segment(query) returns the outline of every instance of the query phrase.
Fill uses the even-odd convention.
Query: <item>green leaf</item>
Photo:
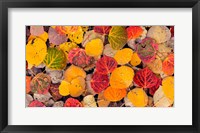
[[[127,41],[127,33],[124,27],[120,26],[113,26],[110,31],[108,36],[108,40],[111,46],[114,50],[118,50],[122,48],[123,48]]]
[[[45,58],[43,62],[45,63],[47,67],[53,70],[60,70],[65,68],[67,61],[66,57],[63,51],[61,50],[59,50],[55,48],[48,48],[46,57]]]

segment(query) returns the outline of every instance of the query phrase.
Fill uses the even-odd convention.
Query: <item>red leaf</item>
[[[157,82],[157,78],[155,74],[147,67],[146,68],[139,70],[134,77],[134,83],[135,83],[140,87],[145,88],[149,88],[153,87],[156,83]]]
[[[54,29],[51,27],[50,27],[48,32],[49,38],[49,42],[55,45],[59,45],[65,42],[67,42],[67,36],[64,34],[59,34],[59,32]]]
[[[51,84],[50,87],[50,92],[54,100],[56,101],[62,98],[62,97],[59,92],[59,88],[58,90],[59,86],[59,84]]]
[[[97,61],[96,65],[96,69],[99,73],[104,74],[108,74],[112,72],[116,67],[117,69],[117,63],[115,59],[111,57],[107,56],[103,56],[102,58]]]
[[[157,82],[156,83],[153,87],[149,88],[149,92],[151,95],[155,95],[154,94],[161,84],[162,82],[163,81],[159,78],[157,78]]]
[[[170,26],[171,37],[174,37],[174,26]]]
[[[42,103],[36,100],[34,101],[33,101],[27,106],[30,107],[44,107],[46,106]]]
[[[76,99],[72,98],[68,98],[65,102],[64,107],[82,107],[82,104]]]
[[[42,26],[30,26],[30,31],[31,35],[35,36],[39,36],[44,33],[44,27]]]
[[[126,29],[127,31],[128,36],[128,40],[135,39],[136,39],[142,35],[143,31],[142,27],[140,26],[131,26]]]
[[[93,64],[94,60],[94,58],[87,55],[84,49],[78,48],[74,48],[69,52],[68,57],[68,59],[70,63],[80,67],[84,68],[92,64]]]
[[[111,26],[95,26],[94,28],[94,32],[102,34],[102,35],[107,34],[108,34],[111,28]]]
[[[109,79],[108,75],[101,74],[97,72],[95,72],[92,77],[91,82],[91,86],[93,90],[97,93],[99,93],[104,90],[109,86]]]
[[[163,61],[162,68],[163,72],[167,75],[173,75],[174,73],[174,54],[169,54],[167,58]]]

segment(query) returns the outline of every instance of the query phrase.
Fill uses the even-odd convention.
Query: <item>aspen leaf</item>
[[[64,107],[82,107],[82,104],[76,99],[72,98],[68,98],[65,102]]]
[[[59,50],[55,48],[48,48],[47,53],[48,53],[45,58],[43,62],[44,62],[44,63],[49,69],[56,70],[60,70],[65,68],[67,60],[66,59],[64,52],[61,50]]]
[[[115,69],[114,70],[111,74],[110,79],[110,84],[112,88],[128,88],[131,84],[134,76],[134,72],[133,69],[127,66],[123,66],[119,67]]]
[[[107,44],[104,46],[103,55],[105,55],[110,57],[114,57],[115,53],[116,55],[117,50],[112,49],[110,45],[111,44]]]
[[[70,32],[68,35],[68,36],[71,41],[76,43],[79,44],[83,41],[83,36],[84,32],[82,30],[81,26],[78,26],[78,29],[74,32]]]
[[[39,38],[43,40],[45,42],[46,42],[48,38],[48,34],[49,33],[45,32],[44,33],[38,36],[30,35],[28,39],[28,41],[30,41],[34,39]]]
[[[123,48],[127,41],[127,33],[124,27],[120,26],[113,26],[110,31],[108,36],[108,40],[110,44],[113,49],[118,50],[122,48]]]
[[[108,74],[112,72],[116,67],[117,69],[117,63],[115,59],[111,57],[105,56],[104,56],[98,60],[96,64],[96,69],[99,73],[104,74]]]
[[[62,101],[58,101],[54,103],[53,106],[54,107],[63,107],[64,106],[64,102]]]
[[[35,36],[39,36],[44,33],[44,27],[42,26],[30,26],[30,31],[31,35]]]
[[[98,33],[94,32],[94,30],[90,30],[92,31],[87,31],[84,36],[82,43],[82,46],[85,47],[85,45],[89,42],[94,39],[98,39],[97,38],[102,40],[103,43],[105,39],[105,37],[104,36]]]
[[[103,35],[108,34],[111,28],[111,26],[94,26],[94,32],[98,33]]]
[[[97,107],[97,105],[95,99],[93,95],[88,95],[84,97],[83,100],[83,106],[86,107]]]
[[[44,107],[46,106],[42,103],[36,100],[32,101],[28,106],[29,107]]]
[[[50,91],[49,91],[51,94],[54,101],[56,101],[62,98],[62,97],[59,92],[59,88],[58,90],[60,84],[51,84],[50,87]]]
[[[74,48],[77,48],[78,47],[76,43],[72,42],[66,42],[64,43],[59,45],[59,48],[64,52],[67,59],[68,59],[68,54],[70,51],[71,50]]]
[[[38,38],[34,39],[28,42],[28,44],[26,46],[26,59],[28,63],[36,66],[40,64],[41,64],[45,57],[47,53],[47,47],[45,43],[42,39]]]
[[[130,48],[123,48],[125,49],[118,50],[115,55],[114,58],[117,62],[119,65],[124,65],[128,63],[130,61],[131,61],[132,56],[133,52]]]
[[[50,27],[48,33],[49,38],[49,42],[55,45],[59,45],[65,42],[67,42],[67,38],[68,39],[66,35],[64,34],[59,34],[59,32],[54,29],[55,28]]]
[[[66,81],[63,80],[60,85],[59,88],[59,94],[62,96],[66,96],[70,94],[69,90],[70,86],[70,83]]]
[[[69,92],[72,97],[77,97],[81,95],[85,90],[85,79],[82,77],[78,77],[74,79],[71,81],[70,89],[69,87]]]
[[[169,54],[167,58],[163,61],[162,68],[163,72],[167,75],[173,75],[174,73],[174,54]]]
[[[49,92],[45,94],[40,94],[34,93],[34,96],[33,94],[34,99],[39,101],[40,102],[45,103],[46,102],[52,97],[50,93]]]
[[[29,94],[27,93],[31,92],[30,81],[31,83],[31,77],[30,76],[26,76],[26,93]]]
[[[40,73],[38,74],[32,79],[30,84],[31,90],[33,93],[37,92],[39,94],[44,94],[48,93],[48,91],[50,87],[51,80],[49,76],[43,73]]]
[[[157,43],[162,43],[168,41],[171,37],[171,33],[169,29],[165,26],[153,26],[148,30],[147,34],[147,38],[148,37],[155,39]]]
[[[114,102],[119,101],[126,96],[126,89],[119,89],[113,88],[109,86],[104,92],[104,97],[109,101],[110,101]]]
[[[152,70],[152,72],[154,72],[156,74],[160,74],[162,71],[162,62],[160,58],[156,58],[156,59],[149,63],[147,65],[150,70]]]
[[[132,39],[134,40],[138,38],[139,38],[143,39],[146,35],[147,32],[146,29],[141,26],[130,26],[125,30],[127,31],[128,41]]]
[[[97,38],[98,39],[94,39],[87,43],[85,47],[86,54],[90,56],[95,56],[93,57],[101,55],[103,50],[103,44],[102,40]]]
[[[72,65],[68,68],[67,69],[64,74],[65,80],[69,82],[70,82],[74,79],[80,76],[81,77],[86,78],[86,72],[81,68],[74,65]]]
[[[68,57],[68,59],[71,64],[78,66],[82,68],[85,68],[93,64],[94,62],[94,58],[87,55],[84,49],[78,48],[74,48],[69,52]]]
[[[106,100],[104,96],[104,92],[102,92],[98,94],[98,97],[97,102],[99,107],[108,107],[108,106],[110,103],[110,101]]]
[[[174,77],[173,76],[169,76],[165,78],[162,80],[162,87],[163,91],[167,98],[168,98],[172,101],[174,101]]]
[[[158,44],[155,43],[153,39],[149,38],[146,38],[144,39],[137,45],[136,50],[137,48],[137,53],[140,58],[142,61],[142,62],[147,63],[148,63],[154,60],[156,56],[156,51],[158,48]]]
[[[132,55],[130,63],[132,66],[136,66],[140,64],[141,62],[141,60],[136,52],[135,51]]]
[[[128,99],[131,101],[134,106],[139,107],[143,107],[147,106],[148,102],[148,97],[144,90],[141,88],[136,88],[134,89],[129,92],[128,93]]]
[[[91,82],[91,86],[93,90],[97,93],[100,93],[101,92],[107,88],[109,84],[109,79],[108,75],[97,73],[99,72],[95,72],[92,76]]]
[[[150,88],[154,86],[156,84],[157,78],[153,72],[147,67],[138,71],[137,72],[135,76],[134,77],[134,83],[138,86],[144,88]]]

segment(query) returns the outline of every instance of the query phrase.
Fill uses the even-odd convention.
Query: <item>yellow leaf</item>
[[[72,42],[66,42],[64,43],[59,45],[59,48],[64,52],[67,59],[68,59],[68,54],[71,49],[78,47],[76,43]]]
[[[98,39],[94,39],[87,43],[85,47],[86,54],[90,56],[98,56],[102,54],[103,48],[103,43],[101,39],[97,38]]]
[[[82,26],[78,26],[78,29],[77,30],[73,32],[69,32],[68,36],[71,41],[76,43],[79,44],[83,41],[83,33],[84,33],[81,27]]]
[[[74,65],[71,65],[65,72],[64,76],[66,81],[70,82],[74,79],[80,76],[81,77],[86,78],[86,72],[81,68]]]
[[[81,95],[85,90],[85,81],[83,77],[78,77],[76,78],[71,81],[70,89],[69,92],[70,90],[70,95],[73,97],[77,97]]]
[[[131,61],[132,56],[133,52],[130,48],[124,48],[124,49],[117,51],[114,57],[114,58],[118,63],[118,64],[122,65],[126,64],[130,61]]]
[[[172,101],[174,101],[174,77],[173,76],[169,76],[165,78],[164,78],[162,82],[162,85],[163,91],[166,97],[170,99]]]
[[[132,103],[134,106],[139,107],[143,107],[147,106],[148,102],[148,97],[144,90],[141,88],[136,88],[132,90],[128,93],[128,98]]]
[[[86,107],[97,107],[95,99],[93,95],[88,95],[84,97],[83,100],[83,106]]]
[[[59,87],[59,91],[60,95],[65,96],[69,95],[70,93],[69,94],[70,83],[63,80],[60,85]]]
[[[45,32],[39,36],[35,36],[31,35],[29,36],[28,41],[31,41],[33,39],[39,38],[43,40],[45,42],[46,42],[48,38],[48,34],[49,33]]]
[[[130,64],[133,66],[136,66],[140,64],[141,62],[141,60],[136,52],[134,52],[131,58]]]
[[[123,89],[127,88],[131,85],[133,81],[134,73],[133,69],[127,66],[123,66],[119,67],[115,69],[114,70],[111,74],[110,79],[110,84],[112,88],[116,88]]]
[[[42,39],[38,38],[37,38],[35,39],[34,39],[28,42],[28,44],[26,46],[26,59],[28,63],[33,65],[37,66],[42,63],[47,53],[47,48],[46,44]]]

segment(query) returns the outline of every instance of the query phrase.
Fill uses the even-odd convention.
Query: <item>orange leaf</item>
[[[108,87],[104,92],[104,97],[108,100],[114,102],[119,101],[126,96],[126,89],[118,89],[110,87]]]
[[[162,68],[163,72],[167,75],[173,75],[174,73],[174,54],[169,54],[167,58],[163,61]]]

